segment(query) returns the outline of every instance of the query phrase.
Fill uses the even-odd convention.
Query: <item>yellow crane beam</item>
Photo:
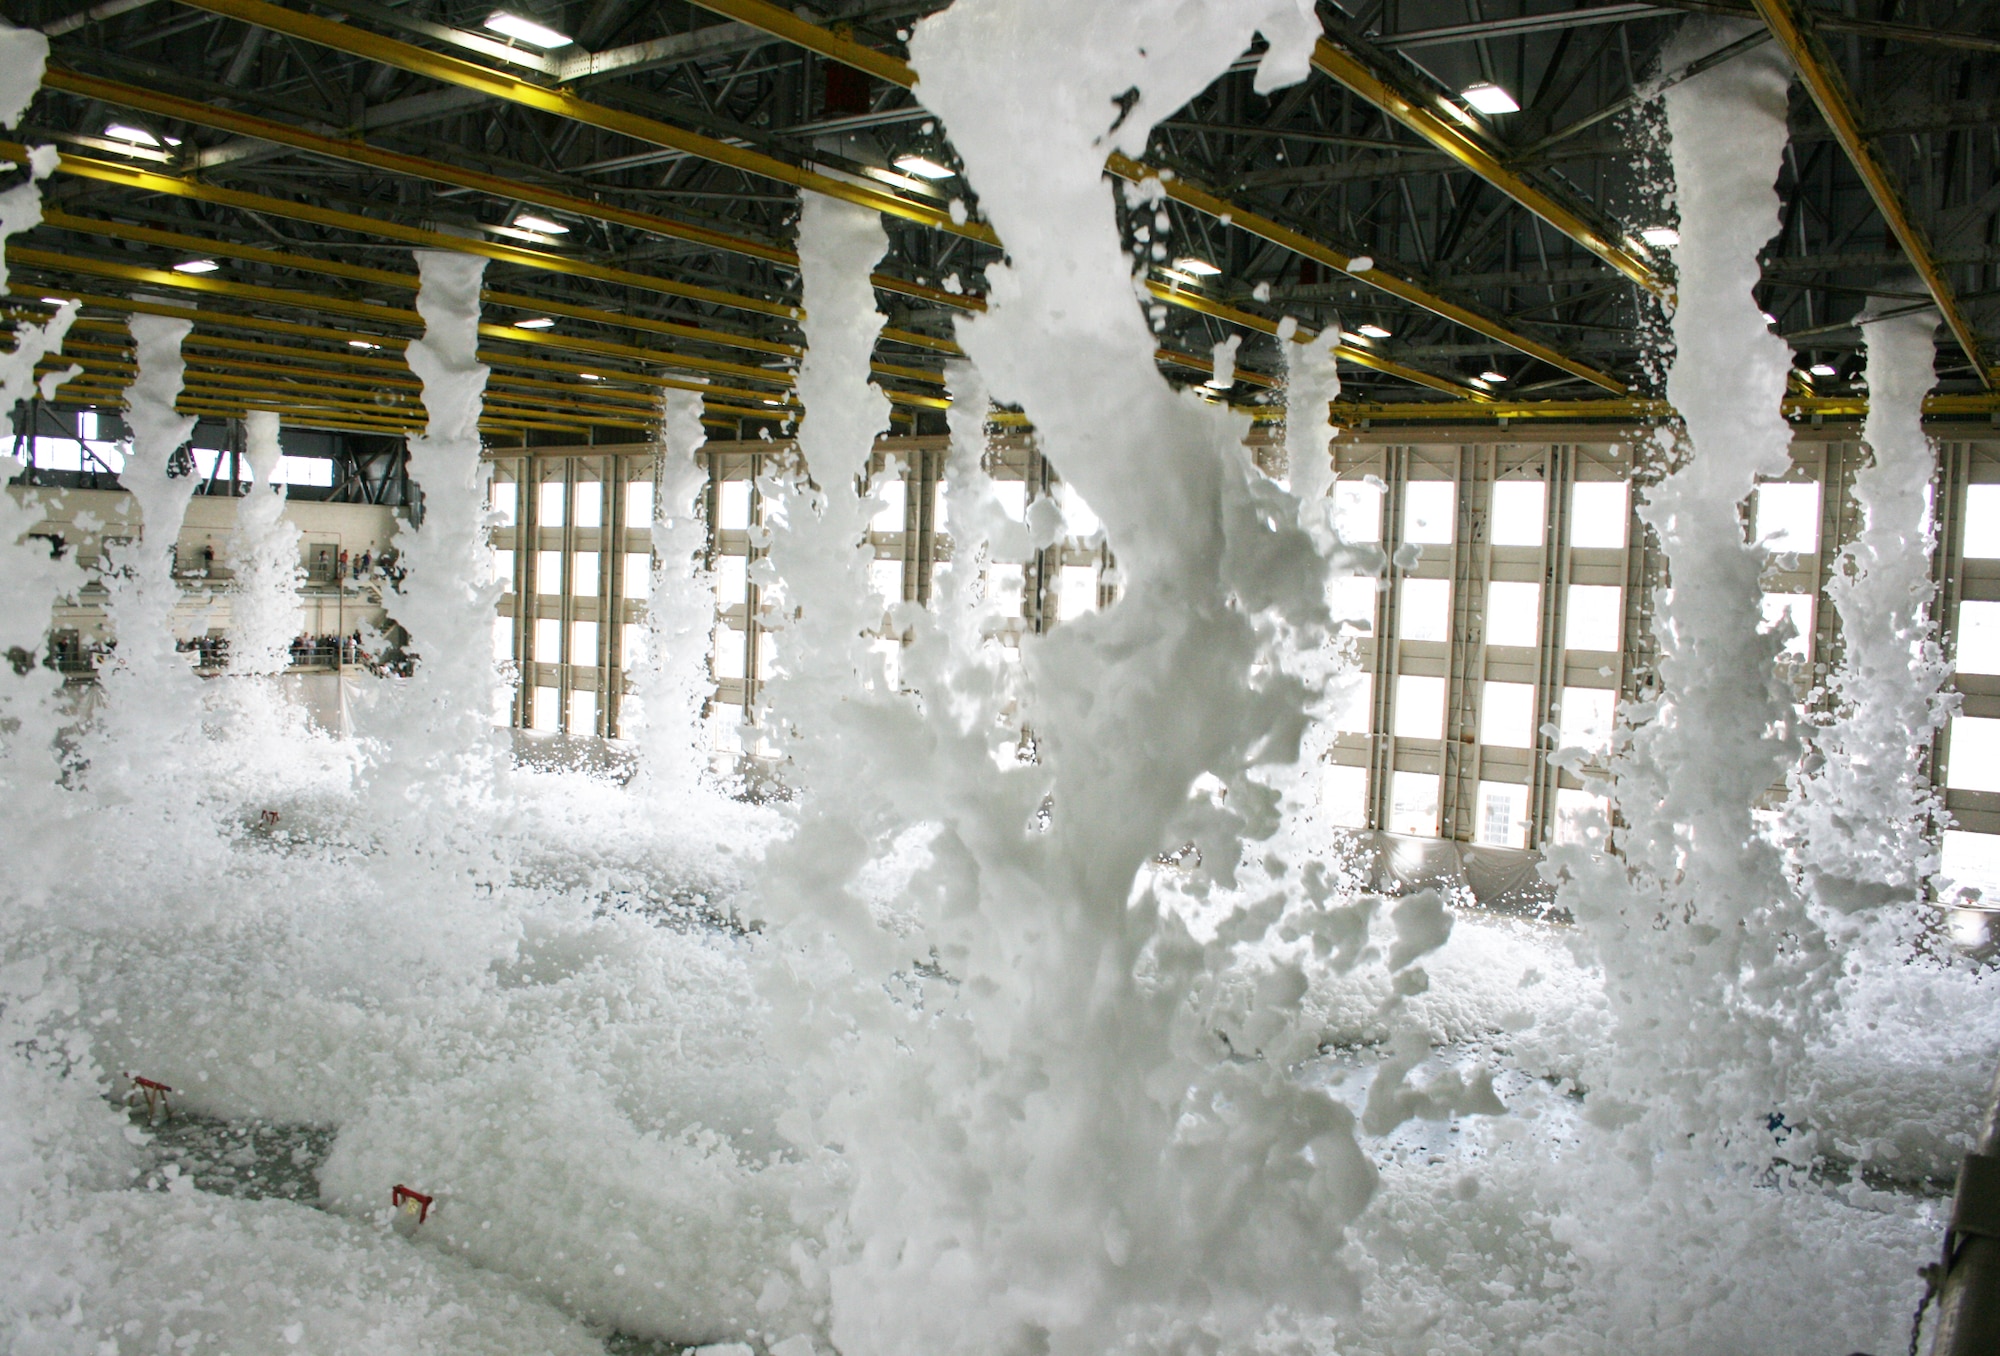
[[[1506,164],[1469,114],[1444,98],[1419,94],[1406,88],[1397,76],[1345,47],[1323,37],[1315,44],[1313,66],[1367,101],[1651,293],[1665,298],[1671,290],[1653,263],[1566,204],[1531,183]]]
[[[370,146],[357,139],[320,135],[287,124],[83,74],[53,64],[46,69],[43,82],[46,87],[215,130],[290,147],[308,153],[580,216],[794,268],[799,264],[795,251],[709,228],[583,198],[527,183]],[[728,293],[712,293],[728,300],[718,302],[776,315],[793,315],[796,308]]]
[[[1996,374],[1985,362],[1977,337],[1921,228],[1912,218],[1896,184],[1863,133],[1844,79],[1812,30],[1808,18],[1788,0],[1753,0],[1756,9],[1794,64],[1827,125],[1863,181],[1875,205],[1906,257],[1923,281],[1947,325],[1985,388],[1996,389]]]
[[[576,277],[790,318],[799,316],[797,309],[594,263],[539,251],[422,229],[376,218],[214,185],[89,157],[65,153],[58,158],[57,172],[147,193],[156,193],[391,240],[417,247],[472,254],[534,270]],[[0,140],[0,156],[24,163],[27,147]]]
[[[415,292],[421,283],[419,275],[251,246],[99,218],[78,216],[59,209],[44,209],[42,225],[112,239],[155,245],[192,254],[219,256]],[[488,288],[482,290],[482,300],[512,308],[559,315],[611,327],[664,335],[719,346],[795,359],[803,355],[802,346],[688,324],[632,316]]]
[[[552,88],[492,68],[260,0],[180,0],[183,4],[448,84],[758,176],[987,243],[999,243],[988,226],[974,221],[957,222],[941,207],[802,168],[757,151],[739,147],[644,116],[590,102],[564,89]]]

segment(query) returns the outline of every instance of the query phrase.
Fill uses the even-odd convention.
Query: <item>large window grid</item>
[[[1356,828],[1409,832],[1472,844],[1538,847],[1566,838],[1566,818],[1589,802],[1581,778],[1549,757],[1567,743],[1594,749],[1584,769],[1596,764],[1610,704],[1645,695],[1656,671],[1651,599],[1665,572],[1657,544],[1636,517],[1630,486],[1656,480],[1657,466],[1631,463],[1632,439],[1605,431],[1571,441],[1546,435],[1505,442],[1490,431],[1410,441],[1410,431],[1348,431],[1335,445],[1335,468],[1343,486],[1374,476],[1381,484],[1378,537],[1391,554],[1412,540],[1411,503],[1437,504],[1448,484],[1455,511],[1450,541],[1425,545],[1418,560],[1392,567],[1358,656],[1368,679],[1366,731],[1345,730],[1335,739],[1325,780],[1331,813]],[[1838,618],[1825,596],[1842,550],[1864,527],[1851,485],[1869,457],[1851,428],[1798,427],[1789,472],[1744,506],[1745,531],[1786,533],[1763,581],[1767,619],[1788,611],[1802,628],[1785,661],[1802,709],[1825,706],[1824,679],[1842,657]],[[1964,427],[1933,429],[1939,440],[1938,545],[1931,564],[1948,651],[1957,648],[1964,602],[1995,605],[1991,613],[1974,612],[1967,653],[1986,667],[2000,669],[2000,441],[1963,439]],[[2000,836],[2000,794],[1979,771],[1948,765],[1949,736],[1930,755],[1958,830],[1946,836],[1948,875],[1955,846],[1963,884],[1974,859],[1991,862],[1990,878],[2000,888]],[[1968,760],[1991,730],[2000,749],[2000,673],[1967,672],[1957,678],[1966,716],[1996,724],[1961,727]],[[1543,486],[1536,546],[1504,524],[1505,505],[1533,499],[1506,487],[1527,480]],[[1449,632],[1437,638],[1426,588],[1449,587]],[[1527,633],[1520,612],[1531,586],[1539,609],[1532,648],[1514,644]],[[1994,519],[1982,529],[1976,495],[1968,524],[1968,495],[1992,484]],[[1524,689],[1531,691],[1532,748],[1519,747]],[[1963,548],[1968,530],[1983,542],[1969,559]]]
[[[496,619],[495,657],[512,663],[518,678],[507,713],[508,723],[522,728],[617,737],[631,659],[643,634],[651,558],[651,501],[657,463],[653,446],[637,445],[488,450],[494,469],[493,505],[504,521],[490,535],[505,588]],[[711,659],[715,704],[754,718],[781,634],[763,625],[769,611],[754,567],[765,555],[763,494],[758,481],[794,454],[788,441],[746,440],[705,444],[704,514],[708,529],[705,563],[717,583],[717,622]],[[896,602],[930,603],[935,566],[952,558],[952,540],[940,512],[949,441],[939,436],[879,439],[868,472],[889,503],[867,533],[875,558],[870,581],[885,593],[879,645],[891,651],[905,641],[889,615]],[[1006,644],[1112,602],[1116,590],[1103,582],[1113,558],[1101,532],[1070,532],[1017,566],[988,567],[988,586],[1019,590],[1019,604],[998,630]],[[985,463],[1005,499],[1018,495],[1024,516],[1040,498],[1064,496],[1064,487],[1028,436],[995,437]]]

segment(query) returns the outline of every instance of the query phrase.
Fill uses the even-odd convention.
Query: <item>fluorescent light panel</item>
[[[895,168],[927,180],[941,180],[954,177],[955,171],[940,163],[918,154],[907,153],[895,157],[892,162]]]
[[[1486,81],[1463,88],[1461,95],[1467,104],[1480,113],[1488,115],[1509,114],[1519,111],[1520,106],[1513,96],[1500,86]]]
[[[1186,274],[1198,277],[1208,277],[1221,275],[1222,269],[1204,259],[1192,256],[1185,256],[1174,260],[1174,268]]]
[[[527,214],[516,215],[513,224],[518,228],[552,235],[568,233],[570,229],[568,225],[543,217]]]
[[[186,274],[204,274],[216,271],[221,267],[217,260],[206,258],[199,258],[184,261],[173,266],[173,270]]]
[[[113,123],[105,128],[105,137],[148,147],[158,147],[161,143],[153,134],[141,128],[121,123]]]
[[[547,317],[540,317],[516,321],[516,328],[531,330],[543,330],[552,328],[556,323],[554,319]]]
[[[543,50],[549,50],[572,45],[573,39],[553,29],[521,16],[501,10],[491,13],[483,23],[487,29]]]
[[[1386,339],[1392,336],[1392,332],[1381,326],[1373,323],[1366,323],[1357,327],[1356,333],[1371,339]]]
[[[1646,244],[1655,248],[1667,248],[1680,244],[1680,235],[1677,229],[1669,226],[1653,226],[1640,229],[1639,236]]]
[[[1838,375],[1837,367],[1822,362],[1811,366],[1808,371],[1814,376],[1821,377],[1833,377]]]

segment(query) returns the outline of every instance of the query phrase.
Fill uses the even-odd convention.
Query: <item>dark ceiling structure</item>
[[[793,232],[800,193],[826,193],[882,210],[893,244],[875,279],[887,320],[874,371],[907,428],[940,428],[954,316],[979,308],[985,269],[1005,253],[954,162],[949,133],[914,99],[903,39],[931,4],[870,0],[791,10],[760,0],[103,0],[5,0],[6,18],[51,36],[47,81],[11,140],[60,148],[42,225],[9,243],[13,315],[45,316],[50,298],[80,297],[84,311],[57,366],[81,365],[61,398],[111,407],[133,371],[125,317],[145,310],[194,319],[185,411],[219,416],[276,407],[300,425],[388,436],[422,422],[416,387],[398,352],[415,335],[413,246],[487,256],[483,354],[493,369],[485,426],[496,443],[630,440],[652,424],[663,387],[705,387],[712,419],[749,431],[785,419],[801,339]],[[1797,67],[1780,230],[1765,251],[1759,300],[1798,352],[1800,405],[1855,399],[1862,307],[1938,306],[1940,394],[1984,409],[2000,362],[2000,7],[1993,3],[1620,0],[1561,8],[1534,0],[1359,0],[1319,8],[1325,31],[1309,81],[1266,98],[1252,91],[1253,53],[1158,129],[1142,162],[1113,157],[1107,176],[1134,180],[1171,168],[1164,206],[1122,210],[1130,237],[1163,240],[1147,279],[1162,368],[1174,380],[1248,407],[1276,398],[1284,316],[1304,334],[1338,323],[1347,395],[1364,408],[1642,408],[1659,397],[1672,220],[1660,90],[1772,41]],[[1670,44],[1687,21],[1716,26],[1706,58],[1676,66]],[[1243,336],[1232,388],[1208,390],[1212,345]]]

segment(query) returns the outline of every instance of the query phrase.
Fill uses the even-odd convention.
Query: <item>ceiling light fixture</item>
[[[369,341],[357,339],[351,339],[348,342],[349,346],[359,349],[368,350],[373,350],[379,348],[379,345]]]
[[[572,45],[573,39],[558,31],[521,16],[500,9],[489,15],[483,25],[488,29],[545,51]]]
[[[1490,82],[1480,82],[1461,89],[1461,97],[1476,111],[1490,116],[1518,112],[1520,107],[1514,97],[1503,88]]]
[[[588,381],[599,381],[603,379],[601,376],[591,373],[579,373],[581,379]]]
[[[1392,332],[1381,326],[1372,322],[1363,324],[1357,327],[1356,333],[1371,339],[1386,339],[1392,337]]]
[[[1495,371],[1489,370],[1481,373],[1481,379],[1486,382],[1500,384],[1510,380],[1505,374]]]
[[[42,303],[50,305],[59,306],[66,304],[68,299],[50,296],[45,296],[40,299]]]
[[[1222,269],[1200,257],[1186,256],[1178,258],[1174,261],[1174,267],[1184,273],[1198,277],[1208,277],[1221,275]]]
[[[540,317],[516,321],[516,328],[527,330],[544,330],[552,328],[556,323],[554,319],[547,317]]]
[[[1640,239],[1649,246],[1662,249],[1677,246],[1680,242],[1680,234],[1676,228],[1668,226],[1653,226],[1643,228],[1638,232]]]
[[[1824,363],[1813,364],[1808,370],[1812,375],[1819,377],[1834,377],[1838,375],[1837,367]]]
[[[526,214],[519,214],[514,219],[514,225],[518,228],[553,235],[568,233],[570,229],[568,225],[543,217]]]
[[[195,258],[173,265],[173,271],[185,274],[204,274],[216,271],[222,266],[215,260],[210,258]]]
[[[161,144],[158,138],[146,130],[128,124],[114,123],[105,128],[105,137],[147,147],[157,147]]]
[[[892,164],[897,169],[927,180],[941,180],[955,177],[956,171],[934,160],[918,154],[906,153],[893,158]]]

